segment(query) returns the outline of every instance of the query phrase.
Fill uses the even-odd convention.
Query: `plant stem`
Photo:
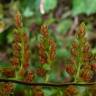
[[[76,74],[74,82],[77,82],[79,77],[80,67],[81,69],[81,64],[79,62],[78,71],[77,69],[77,74]]]
[[[23,65],[24,61],[24,47],[23,36],[22,37],[23,33],[21,31],[21,67]]]
[[[10,82],[11,83],[15,83],[23,85],[34,86],[48,86],[52,87],[50,86],[55,87],[62,87],[70,85],[85,86],[90,86],[88,85],[92,86],[90,85],[96,85],[96,82],[84,83],[85,82],[78,83],[72,82],[74,83],[69,82],[71,83],[30,83],[18,80],[6,79],[0,79],[0,82],[5,82],[6,83]]]
[[[76,73],[74,82],[78,82],[79,78],[79,75],[82,64],[82,58],[81,60],[82,54],[82,49],[81,51],[82,43],[80,39],[79,41],[80,45],[78,51],[79,53],[77,59],[78,63],[77,68],[77,73]]]

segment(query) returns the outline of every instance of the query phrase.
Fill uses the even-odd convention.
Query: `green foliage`
[[[91,0],[93,1],[89,0],[73,0],[72,4],[73,2],[73,15],[78,15],[82,13],[84,13],[88,15],[92,14],[96,12],[96,0]]]
[[[61,49],[61,48],[57,50],[57,54],[56,54],[58,58],[63,58],[61,57],[65,58],[63,57],[68,58],[70,56],[70,52],[66,49]]]
[[[36,1],[32,0],[28,0],[30,1],[24,0],[23,0],[19,2],[21,3],[20,6],[20,7],[22,11],[24,16],[28,17],[32,16],[38,12],[40,13],[39,9],[40,11],[40,0],[34,0]],[[57,4],[57,0],[45,0],[44,7],[45,13],[50,12],[50,10],[54,10],[52,9],[56,8]],[[36,13],[36,11],[37,11],[37,12]]]
[[[10,67],[10,64],[3,61],[0,61],[0,69],[3,68]]]
[[[58,32],[63,34],[67,32],[68,32],[68,31],[70,28],[72,24],[72,20],[70,19],[65,19],[67,20],[63,20],[58,24],[57,31]]]
[[[49,12],[49,11],[54,9],[55,7],[56,9],[57,4],[57,0],[45,0],[44,9],[45,7],[45,12]]]
[[[57,90],[55,89],[51,89],[53,88],[44,90],[44,96],[53,96],[54,92],[55,94]]]
[[[57,1],[58,0],[45,0],[44,4],[44,8],[45,12],[49,12],[49,11],[54,9],[55,7],[56,9]],[[40,4],[40,0],[36,0],[35,3],[35,7],[39,9]]]
[[[29,17],[33,16],[34,12],[33,14],[33,10],[32,12],[31,9],[28,7],[27,7],[24,12],[23,14],[25,17]]]

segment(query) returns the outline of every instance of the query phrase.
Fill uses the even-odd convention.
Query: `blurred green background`
[[[74,38],[74,35],[77,29],[79,24],[83,21],[86,25],[87,33],[86,35],[92,48],[92,53],[95,54],[96,54],[96,30],[96,22],[95,18],[96,14],[96,0],[0,0],[0,66],[8,66],[6,65],[10,64],[11,52],[12,54],[11,46],[13,39],[13,29],[15,28],[14,23],[13,17],[14,17],[17,10],[21,10],[20,11],[22,15],[25,30],[29,35],[30,39],[29,44],[30,42],[31,52],[31,64],[35,66],[39,66],[38,62],[38,54],[37,50],[38,38],[40,31],[40,27],[43,23],[44,24],[48,25],[49,29],[49,32],[54,39],[57,45],[56,59],[55,66],[56,64],[56,69],[58,80],[61,80],[60,75],[62,75],[62,81],[64,77],[64,75],[60,73],[62,73],[64,69],[64,65],[68,60],[68,59],[70,56],[70,49],[71,43]],[[55,79],[56,74],[53,72],[51,75],[53,81],[57,79]],[[58,68],[58,72],[57,70]]]
[[[64,80],[67,81],[70,79],[69,75],[64,71],[65,67],[64,68],[65,65],[68,61],[70,57],[70,52],[71,42],[73,41],[76,30],[77,32],[78,27],[81,22],[84,22],[86,26],[86,37],[87,37],[92,49],[91,50],[93,54],[96,54],[96,0],[0,0],[0,68],[10,66],[10,59],[12,55],[12,43],[14,38],[13,37],[13,31],[15,27],[14,20],[15,15],[17,10],[19,10],[20,11],[22,15],[22,19],[24,24],[24,29],[27,34],[29,34],[30,40],[29,42],[31,51],[31,59],[30,64],[35,67],[41,66],[39,64],[38,54],[38,50],[37,46],[38,42],[38,38],[40,33],[40,28],[42,24],[44,24],[48,25],[49,29],[49,32],[54,39],[56,43],[57,46],[56,57],[55,63],[53,64],[54,68],[55,69],[51,70],[50,77],[50,81],[57,82],[63,82]],[[63,95],[60,88],[55,89],[53,88],[50,89],[46,88],[42,91],[44,91],[45,96],[63,96]],[[83,95],[77,95],[80,96],[89,96],[88,93],[88,89],[85,93],[84,89],[86,87],[78,87]],[[15,90],[20,91],[24,89],[25,87],[27,90],[26,86],[17,86]],[[42,82],[42,78],[40,78],[39,77],[38,82]],[[96,92],[96,87],[95,85],[95,91],[93,92]],[[18,96],[24,96],[22,95],[15,95]],[[44,66],[47,67],[49,66]]]

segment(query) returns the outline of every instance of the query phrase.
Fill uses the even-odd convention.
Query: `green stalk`
[[[75,78],[74,82],[77,82],[79,78],[80,69],[81,67],[81,63],[79,63],[76,75],[75,74]]]
[[[45,78],[45,83],[47,83],[49,79],[49,75],[47,74]]]
[[[21,67],[23,65],[24,61],[24,47],[23,36],[22,37],[23,33],[21,29],[21,35],[20,33],[21,37]]]
[[[74,82],[78,82],[79,78],[80,70],[83,63],[81,59],[82,55],[82,50],[81,52],[82,43],[80,39],[79,41],[80,45],[78,51],[79,53],[77,58],[78,62],[77,68],[77,72],[74,78],[75,78],[74,81]]]
[[[20,33],[21,41],[20,46],[21,48],[20,53],[21,51],[20,56],[20,69],[18,70],[22,69],[22,66],[24,62],[24,44],[22,34],[23,34],[22,29],[18,29],[18,30]],[[18,72],[16,72],[16,79],[19,79]]]

